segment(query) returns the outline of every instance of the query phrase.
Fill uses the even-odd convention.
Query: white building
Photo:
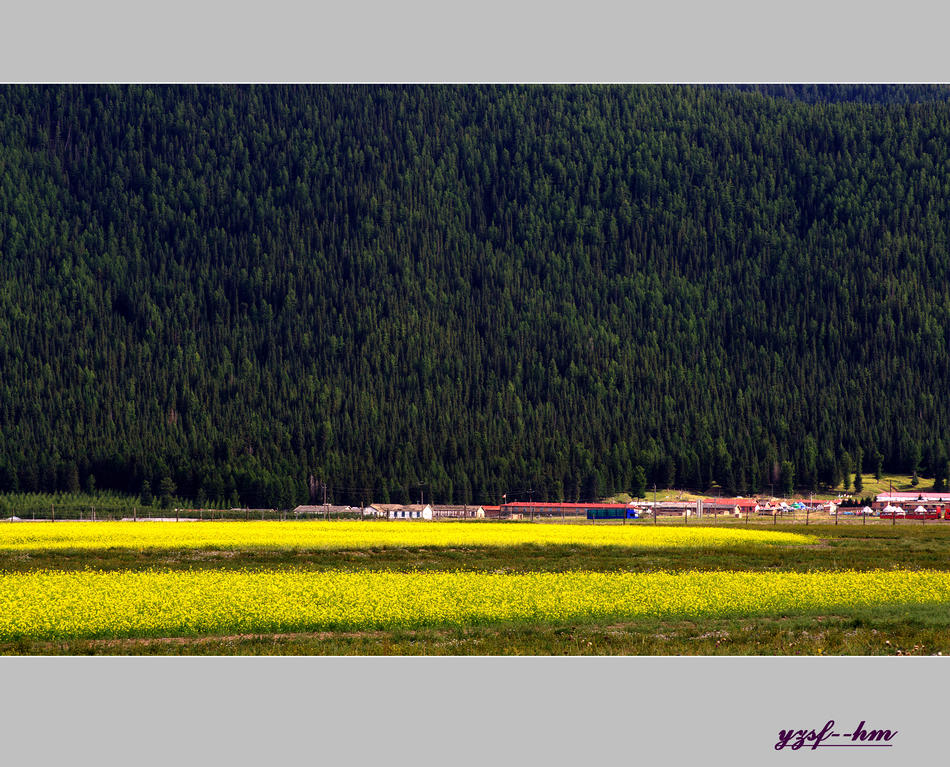
[[[393,520],[408,519],[416,519],[433,520],[433,509],[429,504],[424,505],[412,504],[408,505],[398,504],[374,504],[367,509],[372,511],[378,516]]]
[[[481,506],[475,505],[437,505],[432,506],[434,518],[484,518],[485,514],[484,510]]]

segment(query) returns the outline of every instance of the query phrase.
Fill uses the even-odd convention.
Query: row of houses
[[[888,507],[894,507],[905,511],[912,510],[922,507],[928,511],[943,510],[950,505],[950,493],[934,492],[890,492],[878,494],[871,505],[872,510],[879,512],[884,510]]]
[[[740,497],[716,497],[684,501],[635,501],[627,503],[566,503],[526,502],[504,504],[500,506],[502,516],[512,518],[581,515],[589,519],[610,518],[636,518],[646,516],[741,516],[747,514],[778,514],[806,508],[834,513],[836,506],[834,502],[809,500],[775,503]]]
[[[296,517],[349,517],[400,520],[470,519],[499,518],[513,519],[582,516],[590,518],[633,518],[641,516],[741,516],[751,514],[776,515],[801,511],[835,514],[839,505],[837,501],[806,499],[777,500],[742,497],[712,497],[689,501],[642,501],[622,503],[514,502],[497,505],[391,504],[373,504],[368,506],[304,505],[296,507],[293,512]],[[886,508],[915,509],[922,506],[929,511],[950,507],[950,493],[904,493],[879,494],[870,507],[877,513]]]
[[[443,519],[482,518],[486,517],[486,510],[497,511],[498,507],[471,505],[394,504],[373,504],[366,507],[330,505],[304,505],[296,507],[293,512],[297,518],[318,517],[363,517],[389,519]]]
[[[304,505],[296,507],[293,512],[297,518],[318,517],[362,517],[400,520],[405,519],[471,519],[494,518],[520,519],[524,518],[582,516],[607,510],[637,509],[634,504],[606,503],[513,502],[497,505],[390,504],[373,504],[363,507],[328,505]]]
[[[754,498],[710,498],[696,501],[666,501],[655,503],[647,501],[625,503],[515,502],[496,505],[384,504],[372,504],[368,506],[300,505],[292,511],[297,518],[346,517],[399,520],[470,519],[493,518],[522,519],[585,516],[589,518],[634,518],[646,515],[666,516],[739,515],[759,512],[762,508]]]
[[[494,518],[525,519],[580,516],[590,518],[636,518],[648,515],[664,516],[741,515],[745,513],[764,513],[756,500],[747,498],[711,498],[695,501],[665,501],[657,503],[646,501],[623,503],[579,502],[513,502],[496,505],[384,504],[374,504],[363,507],[328,505],[300,505],[294,511],[295,517],[349,517],[399,520],[468,519]]]

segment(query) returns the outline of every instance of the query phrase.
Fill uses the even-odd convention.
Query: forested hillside
[[[717,86],[724,89],[745,91],[815,103],[835,103],[844,102],[874,104],[906,104],[930,101],[950,101],[950,84],[926,84],[906,85],[884,84],[756,84],[754,85],[723,85]]]
[[[7,87],[0,96],[0,491],[67,490],[94,486],[132,492],[165,490],[195,499],[285,506],[309,497],[308,476],[327,482],[336,501],[428,499],[487,503],[508,497],[587,498],[630,488],[641,465],[648,483],[749,493],[792,478],[803,489],[837,482],[853,466],[946,474],[950,370],[950,105],[940,89],[854,98],[709,87]]]

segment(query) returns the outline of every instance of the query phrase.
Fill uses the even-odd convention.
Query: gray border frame
[[[942,756],[943,700],[950,676],[946,659],[826,658],[386,659],[0,658],[0,734],[5,762],[33,764],[96,761],[101,764],[338,762],[356,764],[411,761],[420,764],[680,762],[686,759],[760,765],[771,755],[793,761],[887,764]],[[97,0],[87,3],[19,3],[7,9],[0,35],[0,80],[7,82],[949,82],[946,30],[950,9],[918,0],[888,6],[853,2],[658,2],[638,4],[489,2],[469,5],[429,2],[325,4],[303,8],[286,0],[263,4],[172,1],[157,7]],[[830,718],[898,729],[894,749],[777,753],[771,748],[780,727],[819,727]]]
[[[946,708],[940,704],[950,678],[950,664],[917,658],[844,659],[742,658],[398,658],[162,658],[0,659],[0,732],[6,764],[55,764],[79,761],[107,765],[150,764],[402,764],[527,764],[566,765],[619,763],[763,765],[773,758],[809,764],[914,764],[942,758]],[[832,718],[841,733],[864,721],[867,728],[898,730],[890,748],[841,748],[776,752],[779,729],[820,729]]]
[[[634,3],[494,0],[468,4],[418,0],[304,4],[283,0],[259,4],[218,0],[170,0],[159,5],[134,5],[118,0],[93,0],[84,3],[18,2],[5,9],[0,36],[0,82],[770,82],[950,82],[950,58],[945,54],[950,7],[914,0],[891,4],[842,0],[803,0],[793,4],[771,0],[672,0]]]

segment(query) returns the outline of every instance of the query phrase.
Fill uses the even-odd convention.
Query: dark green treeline
[[[947,460],[950,305],[950,109],[945,88],[885,89],[801,90],[662,87],[13,87],[0,88],[0,491],[111,488],[235,502],[284,506],[310,497],[309,475],[328,484],[336,502],[370,500],[498,501],[501,495],[575,499],[629,489],[643,466],[647,483],[748,492],[787,482],[809,489],[831,482],[851,465],[942,472]]]

